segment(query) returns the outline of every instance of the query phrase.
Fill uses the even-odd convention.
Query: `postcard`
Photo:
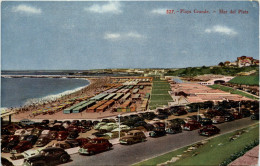
[[[160,166],[169,165],[258,165],[259,125],[259,1],[254,1],[2,1],[1,7],[1,165],[66,165],[70,166],[89,165],[133,165],[137,166],[150,165]]]

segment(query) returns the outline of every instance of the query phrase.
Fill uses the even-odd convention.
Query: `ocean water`
[[[28,103],[29,102],[36,101],[44,99],[46,99],[44,100],[56,98],[59,96],[67,94],[80,89],[88,85],[89,81],[88,80],[80,79],[53,78],[1,78],[1,108],[9,107],[17,107],[22,106]]]

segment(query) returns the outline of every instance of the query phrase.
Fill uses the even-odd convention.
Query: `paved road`
[[[182,147],[189,145],[207,138],[199,135],[197,130],[193,131],[184,131],[181,133],[173,135],[168,135],[163,137],[157,138],[150,138],[145,142],[132,145],[128,146],[119,144],[114,146],[112,150],[101,153],[91,156],[84,156],[77,154],[71,156],[72,161],[63,165],[71,166],[86,165],[92,165],[90,166],[99,165],[123,165],[121,166],[130,165],[142,161],[146,159],[151,158]],[[239,129],[258,122],[259,121],[254,121],[247,118],[242,119],[231,122],[228,122],[221,124],[216,125],[221,129],[221,134],[223,134],[234,130]]]

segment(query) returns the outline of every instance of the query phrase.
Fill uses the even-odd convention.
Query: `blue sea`
[[[88,80],[80,79],[55,78],[1,78],[1,108],[8,107],[8,108],[13,107],[18,107],[22,106],[30,101],[30,100],[35,99],[45,98],[46,99],[51,96],[51,97],[58,96],[65,94],[70,93],[88,85],[89,81]]]

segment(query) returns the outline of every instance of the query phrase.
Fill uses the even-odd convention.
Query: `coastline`
[[[41,115],[33,116],[32,113],[39,110],[43,110],[49,108],[55,109],[56,108],[61,105],[63,105],[63,109],[70,107],[70,106],[80,102],[81,101],[86,100],[91,97],[102,91],[104,87],[102,86],[110,79],[106,77],[101,77],[97,78],[88,78],[89,83],[88,85],[83,87],[78,90],[62,96],[54,100],[41,103],[35,103],[17,108],[7,109],[13,111],[17,112],[11,117],[16,120],[25,119],[38,118],[36,119],[43,117],[41,116],[45,116],[47,119],[50,118],[57,119],[62,117],[63,115],[62,110],[58,110],[57,113],[50,115]],[[70,101],[73,100],[74,98],[74,101]]]

